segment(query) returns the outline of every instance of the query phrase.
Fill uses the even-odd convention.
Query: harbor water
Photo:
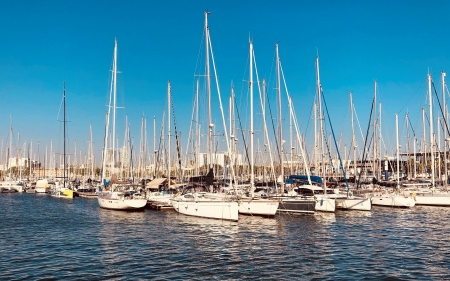
[[[334,213],[296,216],[284,215],[271,218],[240,216],[238,222],[232,222],[184,216],[172,211],[153,211],[125,212],[100,209],[96,199],[83,199],[65,200],[37,194],[0,194],[0,280],[7,280],[237,280],[450,280],[450,242],[449,236],[450,208],[430,207],[416,207],[409,209],[375,208],[370,212],[342,211]]]

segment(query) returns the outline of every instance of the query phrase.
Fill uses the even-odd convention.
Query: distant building
[[[198,163],[199,167],[209,164],[217,164],[223,167],[224,166],[230,164],[238,165],[242,165],[242,155],[240,154],[236,154],[232,157],[236,158],[234,159],[234,163],[230,163],[228,153],[224,153],[223,152],[219,153],[213,153],[211,154],[212,158],[210,162],[209,153],[200,153],[199,156]]]

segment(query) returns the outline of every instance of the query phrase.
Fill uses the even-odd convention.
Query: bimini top
[[[308,179],[307,175],[291,175],[288,180],[288,183],[292,183],[296,181],[308,181]],[[322,184],[323,182],[321,177],[317,176],[310,176],[311,181],[317,183]]]

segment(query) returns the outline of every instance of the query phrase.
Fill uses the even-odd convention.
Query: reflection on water
[[[345,211],[295,216],[283,215],[272,218],[241,216],[238,222],[205,219],[180,215],[175,212],[160,212],[147,210],[139,212],[123,212],[100,209],[96,200],[81,199],[67,200],[31,194],[0,194],[0,280],[33,279],[95,280],[100,279],[127,280],[132,279],[223,279],[250,280],[259,279],[282,280],[305,279],[351,280],[364,278],[377,280],[389,278],[404,279],[442,280],[450,278],[448,258],[450,253],[449,228],[447,222],[450,218],[450,208],[420,207],[408,209],[374,208],[373,212]]]

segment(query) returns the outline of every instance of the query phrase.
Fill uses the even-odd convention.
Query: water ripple
[[[371,212],[342,212],[301,216],[280,215],[274,218],[265,218],[246,216],[240,218],[239,222],[232,222],[183,216],[171,211],[157,212],[147,210],[139,212],[119,212],[100,209],[96,200],[81,199],[67,200],[32,194],[0,194],[0,280],[118,280],[141,279],[170,280],[178,279],[239,280],[291,280],[296,279],[319,280],[347,280],[351,279],[370,280],[450,279],[450,240],[446,239],[449,228],[450,208],[415,207],[409,210],[376,208]]]

